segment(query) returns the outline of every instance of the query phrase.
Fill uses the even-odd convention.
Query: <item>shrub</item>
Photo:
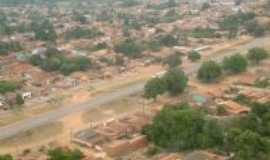
[[[61,148],[57,148],[55,149],[49,150],[48,155],[48,160],[80,160],[84,158],[83,154],[80,150],[74,149],[76,150],[70,150]]]
[[[19,105],[23,105],[24,104],[24,100],[21,94],[16,94],[16,104]]]
[[[17,83],[8,81],[0,81],[0,93],[12,92],[16,90],[18,87]]]
[[[167,47],[171,47],[177,45],[178,43],[178,38],[175,37],[175,36],[168,34],[164,35],[162,35],[158,37],[158,40],[160,44]]]
[[[171,68],[177,67],[178,66],[182,63],[181,56],[181,55],[177,53],[173,53],[175,54],[172,54],[167,57],[166,58],[164,62],[164,64],[166,64]]]
[[[93,38],[104,34],[98,29],[96,28],[89,28],[77,27],[75,28],[70,30],[65,33],[65,38],[68,40],[72,39],[89,38]]]
[[[256,20],[252,20],[252,21],[247,22],[245,28],[246,26],[247,31],[256,37],[260,37],[264,35],[265,33],[265,28],[259,24]]]

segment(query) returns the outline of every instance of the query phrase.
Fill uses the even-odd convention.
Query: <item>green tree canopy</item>
[[[188,55],[188,59],[192,61],[193,62],[194,62],[200,59],[201,57],[201,56],[197,51],[193,50],[189,52]]]
[[[163,78],[166,84],[167,88],[167,90],[170,94],[175,95],[182,93],[186,87],[187,86],[188,78],[182,70],[178,68],[171,68],[173,69],[168,70],[164,76]]]
[[[48,155],[48,160],[80,160],[83,158],[83,154],[80,150],[74,149],[76,150],[72,150],[60,148],[56,148],[56,149],[49,150]]]
[[[166,58],[164,62],[164,64],[166,64],[171,68],[177,67],[178,66],[182,63],[181,56],[181,55],[177,53],[174,53],[172,54],[167,57]]]
[[[267,51],[263,48],[256,47],[254,48],[253,48],[248,51],[247,58],[251,61],[257,64],[261,61],[267,58],[269,57],[267,56],[269,56]]]
[[[166,85],[165,81],[161,78],[155,77],[157,78],[153,78],[147,82],[144,88],[144,93],[145,91],[144,95],[147,99],[154,98],[152,99],[156,99],[157,96],[163,94],[165,91],[166,93]]]
[[[0,93],[13,92],[18,88],[18,84],[14,82],[10,81],[0,81]]]
[[[158,146],[167,149],[176,151],[183,150],[189,150],[208,147],[210,146],[214,146],[217,144],[222,143],[222,131],[216,122],[207,122],[204,114],[198,110],[191,108],[188,104],[184,103],[183,104],[179,104],[175,106],[171,106],[165,107],[155,116],[152,124],[145,127],[143,133],[147,135],[148,138]]]
[[[138,42],[132,39],[126,39],[122,41],[121,41],[116,44],[114,48],[115,52],[124,54],[125,56],[133,58],[137,58],[141,55],[143,50],[143,46]]]
[[[213,61],[207,61],[203,63],[200,68],[197,74],[197,78],[202,81],[208,83],[208,82],[212,82],[218,79],[222,74],[222,70],[220,66],[220,65]]]
[[[51,41],[55,42],[57,38],[57,35],[54,28],[53,24],[47,19],[43,20],[40,20],[32,22],[32,28],[35,34],[36,39],[46,41]]]
[[[244,72],[246,70],[248,63],[245,57],[239,54],[234,54],[236,55],[233,55],[229,57],[225,57],[223,61],[223,67],[225,71],[229,71],[231,73],[237,73]]]

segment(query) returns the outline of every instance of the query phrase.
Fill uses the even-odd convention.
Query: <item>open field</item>
[[[22,151],[26,149],[35,148],[44,144],[46,144],[50,142],[53,137],[57,137],[63,130],[63,124],[59,122],[55,122],[53,123],[49,123],[45,125],[26,131],[18,134],[6,139],[2,140],[0,140],[0,153],[5,153],[10,152],[15,154]]]

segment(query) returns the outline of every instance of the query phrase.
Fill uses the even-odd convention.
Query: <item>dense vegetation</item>
[[[31,27],[32,27],[31,29],[33,30],[35,34],[35,38],[38,40],[49,41],[54,41],[52,42],[56,41],[57,37],[57,35],[53,25],[48,19],[46,19],[42,20],[44,19],[40,20],[32,21]]]
[[[199,53],[196,51],[193,50],[189,52],[188,55],[188,59],[192,61],[193,62],[197,61],[197,60],[201,59],[201,57],[200,53]]]
[[[234,54],[236,55],[233,55],[229,57],[225,57],[223,61],[223,68],[224,70],[229,72],[232,73],[238,73],[246,71],[246,70],[248,63],[246,57],[243,57],[245,56],[238,54]]]
[[[235,54],[231,56],[225,57],[223,60],[222,65],[219,64],[214,61],[207,61],[202,64],[197,74],[197,78],[203,82],[209,83],[218,80],[222,75],[222,70],[227,71],[225,72],[233,74],[240,73],[246,71],[248,64],[248,63],[247,59],[251,61],[253,63],[257,64],[263,60],[269,57],[269,53],[263,48],[256,47],[249,50],[246,57],[240,54]]]
[[[69,40],[69,39],[73,39],[88,38],[93,38],[97,36],[103,35],[103,33],[96,28],[87,28],[77,27],[65,33],[65,38]]]
[[[76,150],[70,150],[61,148],[57,148],[55,149],[49,150],[48,155],[49,156],[48,160],[80,160],[83,158],[83,154],[80,150],[74,149]]]
[[[43,69],[47,71],[60,71],[62,74],[67,75],[71,74],[72,72],[79,71],[84,71],[90,68],[91,68],[92,64],[91,60],[89,58],[82,56],[77,56],[72,58],[68,58],[66,57],[60,52],[56,49],[50,48],[48,49],[47,50],[45,54],[44,52],[45,57],[41,55],[33,55],[30,59],[31,64],[38,66]]]
[[[0,93],[12,92],[16,90],[18,88],[18,84],[16,82],[8,81],[0,81]]]
[[[256,47],[254,48],[249,50],[247,56],[248,59],[254,63],[258,64],[259,62],[265,59],[270,55],[268,53],[265,49]]]
[[[0,42],[0,56],[2,55],[6,55],[11,52],[15,52],[19,51],[23,49],[20,43],[19,42],[11,41],[9,42]]]
[[[264,35],[265,29],[265,28],[258,23],[255,19],[256,14],[252,12],[242,13],[244,12],[237,12],[239,13],[235,14],[225,17],[220,23],[220,27],[225,30],[229,31],[229,37],[231,38],[235,37],[240,29],[240,27],[244,27],[250,34],[256,36],[260,36]]]
[[[181,53],[176,52],[172,54],[165,58],[164,63],[165,64],[169,66],[171,68],[172,68],[179,66],[182,62],[181,55]]]
[[[154,98],[154,99],[159,95],[161,95],[166,92],[170,93],[171,95],[175,95],[179,94],[183,92],[187,85],[188,79],[184,72],[181,69],[177,68],[170,68],[165,74],[160,77],[157,77],[150,80],[146,83],[144,90],[145,94],[144,92],[145,97],[149,99]]]
[[[197,38],[214,38],[218,36],[219,35],[217,35],[215,30],[210,28],[196,28],[191,32],[191,36]]]
[[[114,47],[115,52],[124,54],[126,56],[132,58],[136,58],[140,57],[144,48],[143,45],[136,41],[132,39],[127,39],[123,40],[117,43]]]
[[[217,145],[221,145],[223,142],[222,138],[223,134],[222,129],[214,121],[206,120],[205,114],[199,110],[191,108],[188,104],[184,103],[185,104],[181,104],[174,106],[165,106],[165,108],[155,116],[152,124],[145,127],[143,132],[148,136],[148,138],[158,146],[172,151],[189,150],[203,148],[213,147]]]
[[[204,82],[212,82],[217,80],[222,74],[222,69],[220,65],[213,61],[207,61],[203,63],[198,72],[197,77],[200,80]]]
[[[47,154],[48,158],[48,160],[80,160],[84,158],[84,157],[83,153],[79,150],[76,149],[72,150],[65,148],[57,148],[49,150]],[[14,158],[10,155],[0,155],[0,160],[14,160]]]
[[[155,116],[152,123],[144,128],[143,133],[156,145],[170,151],[178,151],[198,149],[212,148],[228,156],[233,155],[231,159],[234,160],[252,160],[257,159],[264,160],[268,160],[270,156],[270,131],[268,126],[270,122],[269,118],[270,114],[270,103],[260,104],[256,103],[252,105],[252,111],[246,115],[238,118],[232,119],[232,125],[226,125],[222,123],[217,123],[217,121],[211,118],[207,118],[206,114],[199,110],[193,109],[187,104],[181,104],[173,106],[165,106],[160,113]]]

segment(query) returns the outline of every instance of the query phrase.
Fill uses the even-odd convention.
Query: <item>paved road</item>
[[[7,137],[13,136],[23,131],[26,131],[45,124],[49,122],[52,122],[60,119],[71,113],[87,111],[88,110],[110,102],[117,99],[137,93],[143,90],[145,82],[138,82],[140,83],[130,85],[124,88],[117,89],[112,91],[96,97],[86,102],[74,105],[63,107],[56,110],[39,115],[35,117],[29,118],[7,126],[0,128],[0,139],[9,138]],[[249,43],[236,48],[226,53],[210,58],[217,61],[221,61],[225,55],[229,55],[239,51],[246,50],[258,46],[263,46],[266,41],[270,40],[270,37],[263,37],[265,38],[256,39]],[[185,73],[190,74],[194,73],[200,68],[200,63],[196,63],[191,68],[185,69]]]

